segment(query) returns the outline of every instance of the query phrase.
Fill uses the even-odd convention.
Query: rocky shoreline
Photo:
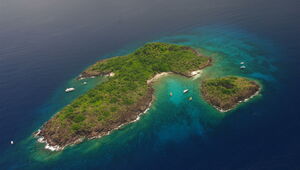
[[[240,103],[245,102],[251,98],[252,98],[257,95],[258,95],[261,90],[261,88],[258,83],[254,82],[256,81],[251,81],[244,78],[238,77],[240,78],[234,77],[234,79],[242,80],[247,81],[248,85],[246,88],[241,88],[243,89],[238,90],[239,88],[233,90],[237,91],[232,94],[228,94],[228,93],[232,93],[227,91],[233,89],[231,88],[236,88],[235,85],[228,83],[230,84],[223,84],[219,81],[220,85],[215,85],[218,83],[214,82],[213,88],[215,93],[212,93],[212,90],[207,88],[207,82],[202,82],[201,87],[201,92],[204,99],[211,105],[219,111],[222,112],[227,112],[233,109]],[[220,93],[223,89],[226,93]],[[225,97],[219,97],[223,95],[227,96]],[[227,78],[228,81],[228,77],[224,77]],[[224,90],[224,86],[226,87]],[[216,79],[219,80],[221,79]]]
[[[213,105],[211,105],[219,111],[224,113],[227,112],[231,111],[233,109],[240,103],[246,102],[250,99],[256,96],[260,93],[261,89],[260,87],[254,94],[248,97],[247,97],[244,99],[237,101],[237,103],[236,104],[232,106],[233,107],[225,110],[217,106]]]
[[[53,151],[60,151],[64,149],[65,147],[80,143],[84,140],[86,139],[90,140],[91,139],[101,138],[99,137],[105,136],[109,134],[114,130],[118,129],[127,124],[132,123],[140,119],[140,116],[148,111],[150,107],[154,100],[153,89],[154,88],[150,87],[145,97],[137,103],[130,107],[126,112],[122,113],[122,116],[119,121],[111,122],[110,126],[107,127],[101,131],[96,131],[92,132],[84,137],[80,138],[75,138],[69,142],[61,144],[62,145],[57,145],[56,142],[52,141],[50,135],[44,130],[47,125],[48,121],[47,123],[43,125],[42,129],[40,129],[33,135],[38,138],[38,142],[42,143],[46,143],[45,148],[46,149]]]

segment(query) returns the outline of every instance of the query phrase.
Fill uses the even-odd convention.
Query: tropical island
[[[140,115],[148,110],[154,98],[152,85],[155,80],[164,75],[171,73],[189,77],[196,75],[202,69],[212,64],[212,58],[201,55],[196,49],[185,46],[156,42],[146,44],[132,53],[125,56],[119,56],[99,61],[85,70],[78,78],[80,79],[98,76],[106,76],[107,80],[76,99],[57,113],[47,122],[35,134],[40,142],[46,143],[46,148],[52,150],[62,150],[66,146],[82,142],[83,140],[97,138],[108,134],[113,130],[117,129],[126,124],[138,120]],[[234,77],[227,77],[223,78],[205,80],[201,86],[203,97],[210,103],[221,111],[231,109],[241,100],[248,98],[259,90],[259,86],[251,81],[244,78]]]
[[[201,91],[203,96],[205,100],[219,110],[219,111],[224,112],[228,111],[233,108],[239,103],[250,98],[255,95],[259,92],[260,86],[254,81],[241,77],[231,76],[226,76],[228,77],[215,78],[204,80],[201,85]]]
[[[147,44],[128,55],[115,57],[100,61],[91,66],[80,75],[80,78],[86,78],[94,76],[107,76],[108,80],[100,84],[75,100],[57,113],[47,122],[43,126],[36,134],[39,138],[39,142],[45,142],[48,149],[55,150],[61,150],[66,146],[80,142],[85,139],[90,139],[100,137],[107,134],[111,131],[123,125],[138,119],[139,115],[147,110],[150,106],[154,98],[153,93],[152,82],[160,76],[170,72],[188,77],[192,76],[194,71],[204,68],[211,64],[211,59],[200,54],[195,50],[189,47],[171,44],[154,42]]]

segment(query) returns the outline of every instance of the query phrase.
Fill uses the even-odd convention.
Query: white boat
[[[189,97],[189,101],[193,100],[192,99],[192,97]]]
[[[243,66],[240,67],[240,69],[245,69],[247,67],[243,65]]]
[[[75,88],[68,88],[64,91],[67,92],[71,92],[75,90]]]
[[[88,82],[83,82],[84,85],[88,84],[86,83]]]
[[[242,65],[245,63],[243,62],[239,63]]]
[[[14,144],[14,142],[12,141],[9,142],[12,144]]]
[[[190,90],[188,89],[186,89],[182,92],[185,93],[186,93]]]

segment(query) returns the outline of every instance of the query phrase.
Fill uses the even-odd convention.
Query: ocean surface
[[[0,169],[154,169],[189,169],[230,170],[249,169],[254,170],[267,169],[292,170],[300,169],[300,102],[299,98],[300,76],[300,0],[184,0],[113,0],[0,0]],[[44,149],[44,144],[37,143],[32,134],[37,130],[58,111],[74,99],[102,82],[102,78],[88,79],[86,85],[75,79],[85,68],[99,60],[119,55],[126,55],[146,43],[154,41],[166,42],[190,46],[197,49],[203,54],[213,58],[213,65],[205,69],[199,76],[190,79],[176,75],[171,75],[160,79],[154,85],[156,99],[148,112],[141,116],[140,120],[125,126],[107,136],[69,147],[60,152],[53,152]],[[227,113],[220,113],[204,101],[199,90],[199,85],[204,78],[237,75],[257,80],[263,86],[260,94]],[[63,90],[68,87],[76,87],[76,92],[66,94]],[[239,70],[240,62],[245,62],[246,67],[244,71]],[[188,94],[181,93],[186,88],[190,89]],[[193,97],[192,102],[187,99]],[[173,96],[168,96],[171,91]],[[9,144],[12,139],[14,144]]]

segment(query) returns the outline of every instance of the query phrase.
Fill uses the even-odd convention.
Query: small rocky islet
[[[239,103],[255,95],[259,92],[260,88],[259,84],[254,81],[248,79],[243,77],[231,76],[227,76],[225,77],[217,78],[213,78],[205,80],[201,83],[201,88],[202,95],[206,101],[222,112],[224,112],[228,111],[233,108]]]
[[[140,114],[145,112],[150,107],[153,100],[154,100],[152,82],[160,76],[169,73],[177,74],[188,77],[192,77],[197,70],[200,70],[212,64],[212,58],[201,55],[197,50],[190,47],[165,43],[155,42],[146,44],[132,53],[125,56],[120,56],[107,59],[98,62],[86,69],[79,77],[80,79],[98,76],[106,76],[107,80],[76,99],[57,113],[34,134],[39,138],[39,142],[46,142],[46,148],[53,150],[61,150],[70,145],[82,142],[85,139],[91,139],[100,137],[109,134],[110,131],[117,129],[123,125],[135,121],[139,118]],[[206,101],[221,111],[231,109],[241,101],[251,97],[259,91],[259,85],[253,81],[240,77],[230,76],[228,77],[203,80],[200,87],[203,96]]]

